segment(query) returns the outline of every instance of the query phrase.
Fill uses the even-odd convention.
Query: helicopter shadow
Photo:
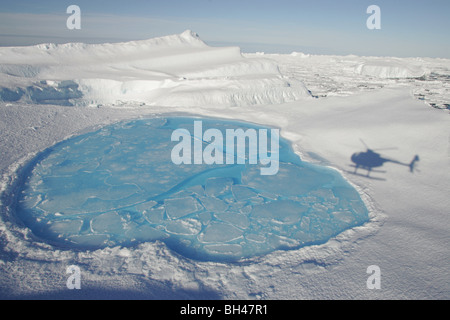
[[[380,177],[376,177],[369,175],[357,172],[357,170],[353,171],[349,170],[345,170],[343,171],[349,174],[359,176],[368,179],[381,181],[385,181],[388,179]],[[382,171],[376,170],[374,171],[372,171],[370,172],[386,173],[386,171]],[[356,166],[350,165],[351,167],[355,167]]]
[[[410,172],[413,173],[416,168],[416,164],[419,160],[419,156],[415,155],[412,161],[408,163],[403,162],[393,159],[385,157],[376,151],[380,150],[382,149],[371,149],[367,147],[367,146],[362,139],[361,141],[367,149],[364,151],[355,153],[350,157],[353,164],[349,165],[355,169],[352,171],[345,171],[348,173],[356,175],[370,179],[377,180],[385,181],[385,178],[371,176],[371,173],[386,173],[386,171],[378,169],[383,167],[385,163],[391,163],[403,166],[409,167]],[[391,150],[396,148],[384,148],[383,150]],[[365,171],[365,173],[361,173],[361,171]]]

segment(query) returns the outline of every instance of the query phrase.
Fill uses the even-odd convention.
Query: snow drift
[[[22,101],[26,102],[67,105],[88,105],[133,103],[164,106],[182,105],[187,106],[220,105],[233,106],[282,103],[297,100],[311,95],[299,80],[289,80],[281,75],[275,62],[265,58],[246,58],[242,56],[239,47],[211,47],[206,44],[194,33],[188,30],[181,34],[140,41],[120,43],[94,44],[71,43],[59,45],[45,44],[27,47],[9,47],[0,49],[0,72],[3,79],[0,83],[0,99],[4,101]]]

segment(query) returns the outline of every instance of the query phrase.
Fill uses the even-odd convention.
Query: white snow
[[[173,298],[272,299],[446,299],[450,298],[449,255],[450,119],[446,106],[449,102],[450,61],[442,59],[406,59],[347,56],[281,55],[241,55],[238,48],[213,48],[206,45],[193,33],[189,31],[179,35],[120,44],[87,45],[83,44],[50,45],[16,48],[0,48],[0,86],[12,91],[23,90],[20,100],[0,103],[0,169],[1,173],[0,268],[0,298],[71,298],[81,294],[85,298],[120,298],[141,297],[159,299]],[[66,138],[121,120],[152,116],[162,114],[187,114],[248,121],[281,128],[281,135],[291,141],[294,149],[304,160],[328,166],[338,171],[356,187],[370,211],[370,222],[340,234],[323,245],[305,247],[299,250],[279,251],[239,264],[194,261],[176,254],[160,242],[147,242],[131,248],[116,247],[90,251],[78,251],[59,249],[35,239],[30,231],[15,221],[9,197],[21,167],[41,151]],[[351,154],[365,150],[361,139],[371,148],[396,148],[378,152],[387,157],[406,163],[419,154],[418,171],[411,173],[407,167],[387,162],[372,179],[351,174]],[[66,267],[74,264],[81,267],[82,289],[77,292],[66,288]],[[377,264],[381,270],[381,290],[368,290],[366,268]],[[171,232],[193,234],[201,228],[197,223],[173,224],[168,227]],[[29,98],[37,89],[47,93],[45,103],[70,101],[72,107],[40,103]],[[173,216],[193,211],[198,204],[186,199],[187,205],[173,203]],[[240,249],[229,245],[210,245],[211,252],[234,252]],[[213,194],[230,186],[224,181],[211,181],[209,192]],[[134,237],[154,237],[160,230],[135,230]],[[53,225],[54,230],[81,227],[78,221],[63,221],[66,225]],[[206,242],[220,235],[215,232],[219,225],[213,225],[202,240]],[[160,211],[148,207],[146,219],[159,220]],[[233,238],[241,236],[238,229],[229,229],[227,236]],[[278,223],[289,223],[291,218],[288,209]],[[91,228],[121,227],[97,222]],[[98,237],[83,241],[102,242],[104,238]],[[248,237],[257,244],[261,239],[256,235]],[[335,214],[343,220],[348,218],[343,213]],[[269,208],[261,208],[261,217]],[[77,90],[84,95],[78,99]]]

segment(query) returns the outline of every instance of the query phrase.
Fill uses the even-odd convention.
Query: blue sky
[[[198,33],[203,40],[211,45],[239,45],[245,53],[258,51],[288,53],[295,51],[317,54],[344,54],[398,56],[422,56],[450,58],[450,0],[413,1],[409,0],[296,0],[164,0],[153,1],[133,0],[123,1],[63,0],[37,1],[27,0],[9,1],[1,0],[0,19],[0,46],[27,45],[48,42],[62,43],[69,42],[83,42],[92,43],[137,40],[178,33],[190,29]],[[81,30],[68,30],[66,26],[67,17],[66,8],[73,3],[81,8]],[[366,22],[370,15],[366,13],[367,6],[377,4],[381,9],[381,30],[368,30]]]

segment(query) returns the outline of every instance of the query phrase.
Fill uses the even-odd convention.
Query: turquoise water
[[[38,238],[58,247],[85,249],[94,249],[112,246],[133,246],[143,242],[162,241],[179,254],[196,260],[231,261],[263,255],[276,250],[288,250],[325,242],[343,231],[368,221],[368,212],[357,191],[335,171],[328,168],[303,162],[292,150],[287,140],[279,139],[279,169],[276,175],[261,175],[260,164],[188,164],[175,165],[171,158],[171,150],[179,143],[170,139],[175,129],[184,128],[193,133],[194,120],[201,120],[205,131],[209,128],[219,129],[225,135],[226,129],[269,129],[247,123],[203,118],[167,117],[122,122],[66,140],[46,150],[32,161],[23,173],[18,197],[15,206],[17,216]]]

